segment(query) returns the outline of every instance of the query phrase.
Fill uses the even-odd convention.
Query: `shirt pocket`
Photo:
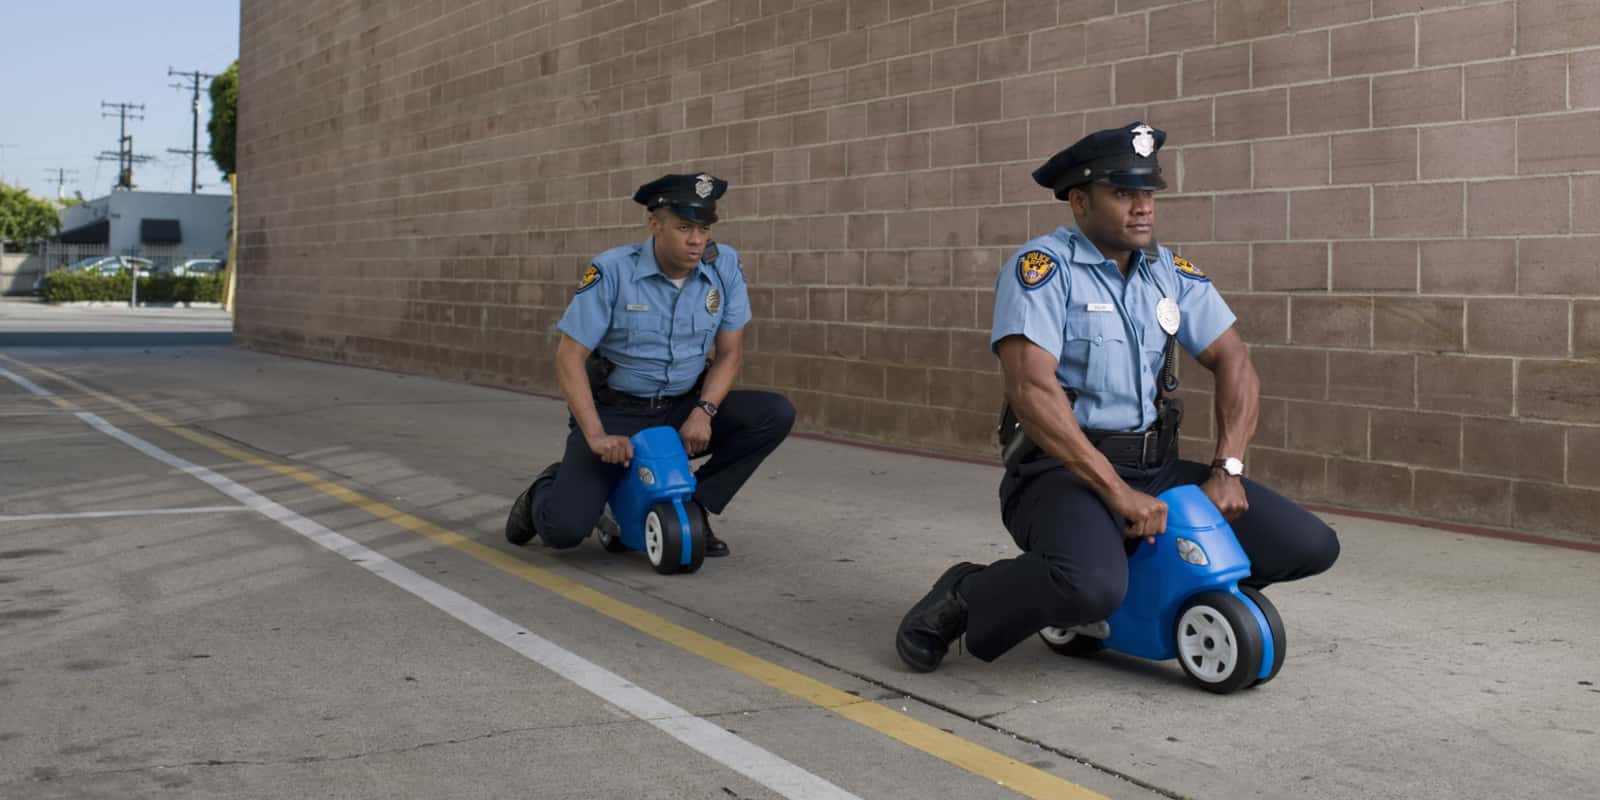
[[[1116,388],[1114,377],[1121,362],[1127,355],[1127,335],[1119,314],[1104,312],[1086,312],[1069,315],[1066,327],[1066,352],[1078,362],[1075,366],[1080,368],[1084,386],[1078,388],[1090,393],[1103,394]]]
[[[636,312],[626,312],[617,319],[617,327],[624,332],[630,355],[643,358],[662,356],[666,344],[666,320],[651,314]]]

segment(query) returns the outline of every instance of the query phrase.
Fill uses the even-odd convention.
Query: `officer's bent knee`
[[[1071,618],[1086,621],[1095,621],[1107,618],[1121,605],[1127,591],[1127,578],[1125,572],[1105,571],[1078,574],[1075,579],[1066,572],[1052,565],[1051,572],[1057,595],[1056,600],[1063,612]]]
[[[772,404],[772,419],[775,427],[785,433],[790,431],[795,421],[797,412],[792,402],[782,395],[775,395]]]

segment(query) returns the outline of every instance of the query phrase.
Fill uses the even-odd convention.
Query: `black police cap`
[[[1164,143],[1167,133],[1140,122],[1135,122],[1121,128],[1103,130],[1089,134],[1053,156],[1031,174],[1038,184],[1053,191],[1057,200],[1065,200],[1069,189],[1089,183],[1098,182],[1126,188],[1145,190],[1167,189],[1156,154]]]
[[[708,225],[717,222],[716,201],[729,188],[726,181],[704,173],[689,174],[669,174],[641,186],[632,199],[652,211],[663,206],[669,207],[675,214],[690,221]]]

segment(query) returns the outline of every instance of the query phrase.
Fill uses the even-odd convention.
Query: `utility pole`
[[[210,155],[209,151],[198,151],[198,117],[200,110],[200,87],[202,79],[213,78],[217,76],[198,71],[186,72],[177,71],[169,67],[169,76],[181,76],[191,81],[187,86],[178,83],[170,84],[173,88],[181,89],[188,88],[192,90],[192,137],[191,148],[187,150],[168,148],[168,152],[187,155],[191,157],[191,193],[196,193],[198,188],[198,155]]]
[[[57,199],[59,200],[63,199],[64,189],[64,185],[69,174],[76,175],[79,171],[75,169],[54,168],[44,170],[48,174],[54,172],[58,186]]]
[[[117,116],[119,120],[119,148],[117,152],[103,151],[98,160],[111,160],[115,158],[119,164],[118,178],[113,188],[129,190],[134,189],[133,176],[133,164],[153,160],[150,156],[133,154],[132,136],[126,132],[126,123],[130,117],[136,120],[142,120],[144,115],[133,113],[144,111],[144,105],[124,102],[120,103],[110,103],[102,101],[102,108],[115,109],[114,113],[101,112],[103,117]]]

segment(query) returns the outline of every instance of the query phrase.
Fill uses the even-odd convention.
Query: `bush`
[[[81,301],[127,302],[132,295],[131,273],[126,271],[113,275],[101,275],[92,273],[57,271],[46,274],[41,286],[44,302],[57,303]],[[174,276],[166,273],[139,278],[138,299],[141,303],[168,303],[221,302],[225,286],[226,272],[190,276]]]

